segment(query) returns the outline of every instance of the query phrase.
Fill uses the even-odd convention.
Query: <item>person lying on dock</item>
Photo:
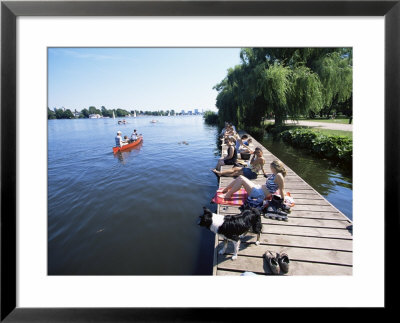
[[[224,194],[223,199],[230,199],[234,193],[243,187],[251,198],[259,198],[266,199],[273,194],[280,194],[281,198],[285,196],[284,187],[284,178],[286,175],[286,171],[282,163],[278,160],[274,160],[270,165],[271,170],[272,174],[269,176],[267,178],[266,184],[261,185],[257,185],[247,178],[241,175],[231,182],[222,192]]]
[[[120,130],[119,132],[118,130],[117,135],[115,138],[116,146],[119,147],[123,147],[121,146],[125,145],[129,143],[127,142],[123,139],[122,138],[121,134],[122,134]]]
[[[235,147],[235,139],[233,138],[226,138],[224,142],[228,145],[227,154],[226,156],[219,159],[215,168],[218,171],[220,171],[222,165],[234,165],[237,161],[237,151]]]
[[[215,169],[212,171],[219,176],[230,176],[234,177],[242,175],[248,179],[252,180],[257,178],[260,169],[263,173],[265,177],[266,175],[263,167],[265,162],[261,148],[257,147],[254,152],[252,159],[251,157],[250,163],[248,167],[234,167],[230,169],[223,171],[219,171]]]

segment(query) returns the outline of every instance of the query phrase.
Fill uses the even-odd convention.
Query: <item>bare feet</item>
[[[215,169],[213,169],[212,172],[214,172],[216,175],[220,176],[220,172]]]

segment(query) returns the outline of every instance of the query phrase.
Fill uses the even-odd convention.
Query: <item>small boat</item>
[[[134,147],[138,145],[143,142],[143,137],[139,137],[137,140],[130,143],[121,147],[113,147],[113,152],[114,154],[120,151],[124,151]]]
[[[155,120],[153,120],[149,122],[153,123],[156,123],[158,121]]]

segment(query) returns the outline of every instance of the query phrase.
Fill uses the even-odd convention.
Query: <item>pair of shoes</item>
[[[267,251],[264,253],[264,257],[266,260],[272,273],[275,274],[280,274],[281,272],[285,274],[288,273],[289,269],[289,265],[290,261],[288,255],[285,253],[276,253],[276,255],[274,255],[271,251]]]
[[[285,253],[278,253],[277,255],[278,261],[280,268],[283,273],[288,273],[289,269],[289,265],[290,261],[288,255]]]
[[[266,251],[264,254],[264,258],[266,259],[267,263],[268,264],[270,269],[273,274],[279,274],[279,264],[276,258],[272,253],[271,251]]]

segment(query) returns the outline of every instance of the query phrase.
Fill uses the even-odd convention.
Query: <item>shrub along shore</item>
[[[352,140],[349,136],[343,135],[338,135],[326,134],[322,131],[313,129],[289,126],[276,126],[272,123],[269,123],[262,128],[256,127],[249,127],[246,131],[256,138],[263,138],[265,132],[270,133],[276,137],[293,146],[298,148],[305,149],[314,155],[323,158],[336,161],[346,166],[350,166],[351,168],[353,149]],[[218,115],[212,112],[207,112],[204,116],[205,123],[219,125]]]
[[[352,154],[353,148],[351,139],[345,136],[331,135],[325,135],[317,130],[305,129],[301,129],[297,129],[285,130],[277,135],[284,141],[295,147],[303,148],[320,157],[338,161],[339,162],[350,166],[352,162]]]

